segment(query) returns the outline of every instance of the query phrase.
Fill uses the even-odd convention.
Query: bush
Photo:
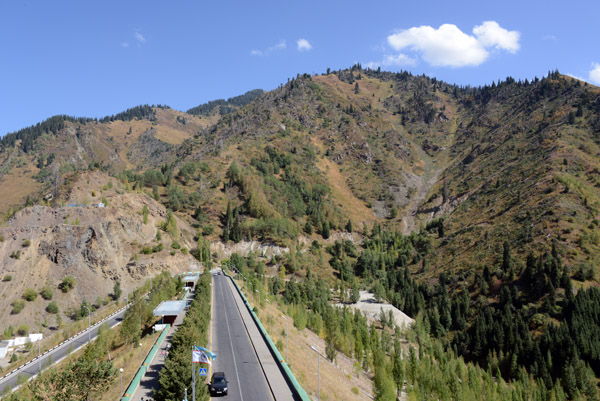
[[[59,287],[63,293],[66,293],[70,291],[75,285],[75,280],[73,276],[65,276],[62,280],[62,281],[59,285]]]
[[[28,288],[23,292],[22,296],[24,299],[30,302],[34,301],[37,297],[38,293],[34,290],[30,288]]]
[[[203,226],[203,232],[202,232],[204,236],[206,236],[211,235],[214,231],[214,227],[211,225],[207,225]]]
[[[152,248],[148,247],[143,247],[140,252],[143,254],[151,254],[152,252]]]
[[[17,329],[17,334],[21,336],[23,336],[28,335],[29,331],[29,326],[26,324],[21,324]]]
[[[13,307],[11,311],[11,314],[19,314],[23,309],[25,305],[25,302],[22,300],[14,300],[12,304]]]
[[[13,353],[11,357],[10,362],[13,363],[17,361],[18,359],[18,355],[15,353]]]
[[[189,250],[185,247],[182,247],[181,250],[182,254],[188,254]]]
[[[158,244],[152,248],[152,253],[156,253],[162,251],[163,249],[163,245],[164,244],[160,243]]]
[[[51,314],[56,314],[59,312],[59,308],[55,301],[51,301],[46,308],[46,311]]]
[[[179,242],[173,241],[171,245],[172,248],[175,249],[180,249],[180,245],[177,243]]]
[[[41,289],[40,294],[45,300],[51,300],[53,297],[53,292],[50,286],[45,286]]]
[[[10,256],[11,258],[16,259],[20,259],[21,253],[21,251],[19,250],[15,251],[13,251]]]
[[[7,275],[1,280],[4,282],[8,282],[12,281],[13,278],[12,275]]]
[[[29,247],[31,245],[31,241],[28,239],[23,239],[22,243],[22,247]]]

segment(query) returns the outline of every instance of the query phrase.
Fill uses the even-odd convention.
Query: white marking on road
[[[224,304],[225,298],[222,289],[222,285],[219,285],[221,296],[223,300],[224,309],[227,326],[228,329],[230,346],[236,372],[236,378],[240,395],[241,401],[243,401],[243,396],[239,379],[239,372],[237,366],[235,355],[233,348],[230,329],[228,316],[227,313],[227,309],[225,306],[225,302]]]

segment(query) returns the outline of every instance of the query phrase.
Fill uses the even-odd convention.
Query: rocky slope
[[[19,211],[0,228],[0,234],[5,240],[0,242],[1,278],[11,276],[13,280],[0,282],[0,298],[2,302],[0,317],[3,325],[35,322],[39,324],[45,313],[41,312],[49,302],[39,297],[33,302],[27,302],[23,312],[11,315],[10,302],[20,298],[26,288],[30,288],[39,292],[42,287],[48,286],[54,290],[54,300],[63,312],[77,307],[83,299],[99,304],[112,290],[116,281],[120,281],[125,295],[147,279],[165,270],[175,273],[199,269],[198,264],[192,256],[177,251],[174,256],[170,254],[172,240],[189,249],[194,248],[193,229],[181,220],[177,220],[181,238],[173,238],[163,232],[162,241],[156,241],[158,227],[167,217],[166,208],[144,193],[124,193],[121,183],[108,184],[115,181],[100,172],[81,174],[74,183],[66,206],[54,207],[36,205]],[[73,276],[76,282],[75,287],[69,293],[62,293],[58,287],[64,276]],[[164,250],[148,255],[140,253],[144,246],[154,247],[162,242]],[[148,210],[148,221],[144,224],[142,212],[145,205]],[[104,207],[96,207],[103,200],[108,204]]]

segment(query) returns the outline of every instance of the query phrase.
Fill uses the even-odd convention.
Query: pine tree
[[[393,377],[396,387],[397,397],[400,397],[403,388],[404,382],[404,370],[402,358],[402,354],[400,344],[397,339],[394,345],[394,351],[392,355],[392,373]]]
[[[322,235],[324,239],[328,239],[330,236],[330,226],[328,221],[324,221],[323,223],[322,230]]]
[[[347,222],[346,227],[345,227],[347,232],[352,233],[353,231],[353,225],[351,220],[349,219]]]

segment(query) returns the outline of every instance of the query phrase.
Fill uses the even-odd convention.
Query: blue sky
[[[166,104],[178,110],[185,110],[210,100],[235,96],[256,88],[270,90],[299,73],[321,73],[328,69],[348,68],[355,62],[392,71],[406,70],[463,85],[481,85],[510,76],[520,79],[542,76],[555,69],[600,85],[600,25],[597,21],[600,5],[598,1],[421,1],[417,2],[395,1],[358,2],[350,1],[214,1],[151,1],[124,0],[83,1],[11,0],[0,4],[0,135],[34,124],[56,114],[93,117],[114,114],[139,104]]]

